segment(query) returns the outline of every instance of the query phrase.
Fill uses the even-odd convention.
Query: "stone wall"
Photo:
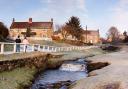
[[[33,57],[28,57],[21,59],[23,58],[19,59],[17,59],[2,61],[0,61],[0,72],[5,71],[9,71],[16,68],[21,67],[28,66],[29,67],[33,67],[33,66],[39,69],[44,68],[45,70],[46,65],[50,63],[47,62],[49,61],[47,60],[53,57],[56,57],[50,54],[45,54],[47,55],[38,55],[37,57],[37,55]]]

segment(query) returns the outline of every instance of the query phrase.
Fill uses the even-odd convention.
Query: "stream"
[[[79,80],[87,77],[87,71],[85,59],[79,59],[76,61],[67,61],[63,63],[60,67],[60,68],[53,70],[47,70],[41,73],[36,79],[31,89],[68,89],[69,85],[73,84],[76,80]]]

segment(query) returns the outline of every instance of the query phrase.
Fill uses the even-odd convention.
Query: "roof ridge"
[[[31,25],[32,28],[52,28],[53,26],[53,22],[32,22]],[[10,27],[11,29],[18,28],[27,28],[28,27],[30,23],[28,22],[13,22],[11,26]]]

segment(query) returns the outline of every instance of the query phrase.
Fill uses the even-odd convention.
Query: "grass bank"
[[[35,77],[33,76],[37,71],[37,69],[33,67],[34,68],[25,67],[21,67],[23,68],[18,68],[11,71],[7,71],[0,73],[0,89],[24,89],[21,87],[28,85],[32,84],[31,83],[31,81],[29,81]]]
[[[39,72],[38,68],[37,68],[33,66],[29,67],[31,66],[25,66],[23,67],[14,69],[10,71],[5,71],[0,73],[0,89],[23,89],[23,86],[27,86],[32,84],[32,80],[33,80],[35,75]],[[70,60],[74,60],[78,58],[84,58],[91,55],[99,55],[105,53],[99,48],[91,48],[93,49],[89,49],[84,51],[76,51],[68,52],[56,53],[52,53],[52,58],[50,57],[51,55],[49,55],[49,57],[46,64],[48,66],[42,66],[42,71],[46,69],[47,68],[55,68],[59,66],[63,61]],[[0,58],[1,61],[6,60],[15,60],[19,58],[19,59],[22,58],[27,58],[31,57],[31,58],[39,55],[43,55],[46,53],[35,52],[37,53],[33,52],[35,53],[25,53],[21,54],[7,55],[1,55]]]

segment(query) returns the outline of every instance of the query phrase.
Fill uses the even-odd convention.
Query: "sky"
[[[128,28],[127,26],[128,24],[128,0],[0,0],[0,21],[3,22],[9,28],[12,22],[12,18],[15,18],[16,21],[28,21],[28,18],[33,18],[33,21],[50,21],[52,17],[54,21],[54,25],[61,25],[68,21],[71,16],[75,16],[79,17],[81,22],[81,26],[85,29],[86,25],[88,26],[88,30],[95,30],[99,29],[100,31],[101,37],[106,37],[107,30],[112,26],[116,26],[119,30],[121,32],[123,32],[125,29],[127,32]]]

